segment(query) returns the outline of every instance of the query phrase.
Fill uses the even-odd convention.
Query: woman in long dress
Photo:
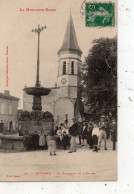
[[[43,150],[44,147],[46,143],[44,131],[45,130],[41,129],[41,133],[39,135],[39,145],[42,150]]]
[[[48,150],[50,154],[50,156],[55,155],[56,155],[56,138],[53,132],[52,132],[48,134],[47,139]]]

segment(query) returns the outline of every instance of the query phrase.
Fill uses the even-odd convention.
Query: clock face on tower
[[[62,84],[65,84],[67,82],[66,78],[63,78],[61,81]]]

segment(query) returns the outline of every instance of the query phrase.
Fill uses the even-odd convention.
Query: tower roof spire
[[[82,53],[82,52],[79,47],[77,41],[75,30],[72,17],[71,13],[71,9],[70,11],[70,15],[69,20],[67,25],[66,30],[64,37],[64,39],[61,47],[59,51],[58,50],[58,54],[63,51],[72,51],[76,52],[81,55]]]

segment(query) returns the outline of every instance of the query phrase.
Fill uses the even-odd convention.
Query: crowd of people
[[[26,150],[42,150],[46,149],[46,140],[47,142],[45,134],[43,129],[42,128],[39,134],[36,130],[33,134],[29,134],[28,130],[25,130],[25,131],[24,135],[21,129],[19,132],[19,135],[22,136],[23,136],[23,140],[24,146]]]
[[[77,151],[77,145],[76,140],[78,135],[79,141],[79,145],[83,146],[88,147],[94,151],[94,152],[98,152],[99,149],[100,151],[102,139],[104,139],[104,149],[107,150],[107,140],[110,137],[113,142],[113,150],[117,149],[116,148],[117,134],[117,123],[115,118],[112,118],[109,122],[108,119],[105,117],[107,116],[102,115],[99,122],[90,122],[84,121],[84,123],[78,122],[76,118],[72,118],[73,124],[69,129],[66,129],[64,125],[62,123],[58,130],[56,127],[56,133],[61,141],[65,142],[64,139],[64,131],[66,135],[66,138],[68,135],[68,141],[70,138],[70,149],[68,153],[72,153]]]
[[[85,146],[89,146],[90,149],[93,149],[93,151],[98,152],[99,149],[100,151],[102,139],[104,139],[104,149],[107,150],[107,146],[106,143],[108,138],[111,137],[111,139],[113,142],[113,149],[114,151],[116,147],[117,137],[117,123],[115,118],[112,118],[111,121],[107,121],[109,120],[103,115],[102,115],[99,122],[86,122],[86,120],[83,124],[83,127],[81,123],[76,120],[78,119],[73,118],[73,122],[74,124],[70,127],[69,132],[71,136],[71,144],[69,153],[76,152],[76,148],[77,148],[76,144],[76,140],[77,134],[79,137],[79,145]]]
[[[87,147],[91,149],[95,152],[97,152],[100,150],[101,146],[102,139],[104,139],[104,149],[107,150],[107,140],[110,137],[113,142],[113,150],[117,149],[116,148],[117,134],[117,123],[115,118],[112,118],[109,122],[105,115],[102,115],[99,122],[90,122],[84,121],[83,123],[78,121],[76,118],[72,118],[73,123],[71,127],[69,128],[63,123],[60,124],[60,126],[56,126],[55,130],[50,133],[46,136],[43,129],[41,129],[40,134],[39,132],[38,134],[36,130],[31,137],[27,130],[26,130],[24,136],[23,134],[24,144],[26,148],[27,151],[29,147],[35,150],[41,149],[42,150],[47,148],[51,156],[56,154],[56,147],[57,145],[63,147],[65,151],[66,150],[70,148],[69,152],[67,153],[72,153],[77,151],[77,144],[76,140],[78,136],[78,141],[79,146],[83,146]],[[20,130],[20,135],[22,135],[21,132]]]

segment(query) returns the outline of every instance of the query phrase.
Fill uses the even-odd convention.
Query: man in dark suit
[[[88,124],[87,131],[87,144],[88,144],[90,149],[93,149],[93,142],[92,137],[93,125],[90,121]]]
[[[77,150],[76,138],[78,134],[78,123],[76,118],[72,118],[73,124],[70,128],[69,131],[69,133],[71,137],[71,141],[70,144],[71,142],[70,151],[68,153],[76,152]]]
[[[113,140],[113,150],[117,149],[116,148],[117,136],[117,125],[116,118],[115,120],[113,117],[112,122],[110,125],[111,137],[112,142]]]
[[[79,141],[79,145],[81,145],[82,133],[83,129],[81,128],[83,127],[81,122],[78,122],[78,133]]]

